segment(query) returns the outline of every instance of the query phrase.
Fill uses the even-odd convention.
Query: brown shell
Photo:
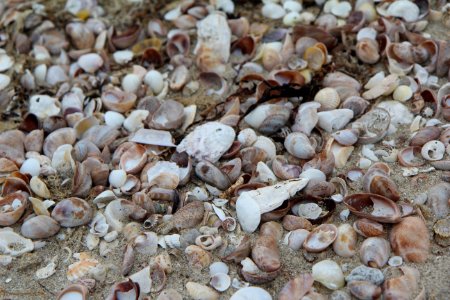
[[[385,223],[397,223],[401,221],[401,212],[399,207],[391,200],[385,197],[379,195],[368,193],[362,193],[350,195],[344,198],[343,202],[352,213],[360,217],[366,218],[375,221]],[[370,212],[366,212],[368,208],[372,208]]]

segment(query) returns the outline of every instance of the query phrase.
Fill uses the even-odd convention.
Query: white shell
[[[318,91],[313,100],[321,104],[321,110],[330,110],[335,109],[338,107],[340,103],[340,99],[339,95],[335,89],[330,87],[326,87]]]
[[[103,64],[103,60],[100,55],[99,55],[95,53],[88,53],[90,54],[85,54],[79,57],[78,61],[77,61],[79,66],[86,72],[91,73],[95,73]]]
[[[35,114],[38,118],[43,119],[50,116],[58,115],[60,112],[60,108],[59,104],[58,99],[45,95],[33,95],[29,100],[30,105],[29,106],[29,112]]]
[[[175,147],[171,133],[167,131],[141,128],[137,131],[131,136],[129,137],[129,141],[148,145],[154,145],[168,147]]]
[[[412,98],[413,93],[412,89],[408,86],[404,85],[399,85],[395,90],[393,94],[393,99],[399,101],[404,102]]]
[[[121,114],[117,112],[113,111],[107,111],[104,115],[105,124],[112,127],[117,128],[121,127],[125,120],[125,117]]]
[[[11,228],[5,228],[0,230],[0,253],[5,255],[9,255],[15,257],[19,256],[25,253],[33,251],[34,247],[33,242],[29,239],[27,239],[14,232],[13,232]]]
[[[441,141],[435,140],[433,140],[426,143],[426,144],[422,146],[421,153],[423,158],[430,161],[434,161],[441,160],[443,157],[445,153],[445,146]]]
[[[392,256],[388,261],[388,265],[394,267],[398,267],[402,265],[403,263],[403,258],[400,256]]]
[[[253,144],[252,146],[260,149],[264,150],[269,160],[275,158],[276,154],[276,147],[274,142],[269,138],[265,136],[258,136],[256,140]]]
[[[313,265],[312,270],[312,275],[315,281],[317,281],[329,289],[336,290],[342,288],[345,284],[345,279],[342,271],[339,265],[335,262],[331,260],[323,260]]]
[[[297,205],[295,205],[292,209],[295,214],[301,217],[303,217],[307,219],[312,219],[312,220],[316,219],[320,216],[322,212],[322,209],[318,204],[310,202],[312,203],[301,203]]]
[[[256,132],[251,128],[246,128],[239,132],[237,139],[242,145],[242,147],[249,147],[253,145],[256,142],[257,138]]]
[[[220,292],[224,292],[225,291],[230,287],[231,283],[231,277],[224,273],[217,273],[211,277],[210,284],[213,288]]]
[[[3,49],[0,50],[2,51],[0,54],[0,72],[3,72],[11,68],[14,64],[14,60],[4,52],[3,53]]]
[[[130,132],[134,132],[138,130],[139,129],[144,127],[144,122],[148,116],[150,112],[147,110],[133,110],[123,123],[123,127]]]
[[[331,9],[331,13],[336,16],[342,18],[347,18],[349,15],[352,9],[352,7],[350,3],[345,1],[343,1],[336,4],[332,5]]]
[[[53,275],[56,271],[56,263],[53,261],[44,267],[37,270],[35,274],[38,279],[45,279]]]
[[[265,290],[259,287],[244,287],[235,292],[231,297],[230,300],[249,300],[253,299],[264,300],[272,300],[272,296]]]
[[[356,252],[357,235],[356,232],[350,224],[341,224],[338,228],[338,233],[337,237],[333,243],[333,249],[336,254],[342,257],[352,257]]]
[[[85,238],[85,244],[88,249],[92,251],[94,249],[98,246],[100,242],[100,238],[98,236],[91,234],[93,233],[88,233]]]
[[[151,291],[151,287],[152,281],[150,275],[150,266],[148,266],[128,277],[134,282],[138,283],[139,285],[140,292],[146,294],[150,292]]]
[[[113,187],[118,188],[122,187],[125,184],[127,175],[126,176],[126,172],[123,170],[112,170],[109,175],[109,182]]]
[[[235,138],[235,133],[232,127],[223,124],[219,122],[209,122],[195,128],[195,130],[187,135],[180,143],[177,147],[177,151],[180,152],[186,151],[191,156],[192,156],[198,160],[207,160],[213,163],[217,162],[222,155],[230,148]]]
[[[286,13],[283,7],[275,3],[266,3],[262,8],[262,15],[267,18],[272,19],[278,19],[282,18],[285,14]]]
[[[33,72],[37,84],[41,85],[45,83],[46,75],[47,71],[47,67],[45,64],[41,64],[37,66],[36,66]]]
[[[24,174],[27,173],[31,175],[32,176],[38,176],[40,172],[40,164],[38,160],[34,158],[30,158],[26,160],[25,160],[20,168],[20,172]]]
[[[324,111],[318,113],[319,118],[318,125],[323,129],[329,133],[339,130],[345,127],[353,117],[354,114],[352,110],[348,109],[334,109],[336,110]]]
[[[272,184],[276,182],[277,182],[277,178],[272,171],[264,162],[261,161],[257,163],[256,172],[257,176],[253,178],[255,181],[260,182]]]
[[[163,90],[164,86],[164,79],[162,75],[159,71],[154,70],[150,70],[144,77],[144,83],[149,86],[152,91],[155,95],[157,95]]]
[[[364,27],[359,30],[357,36],[357,41],[359,41],[365,38],[375,40],[377,35],[377,31],[373,28],[369,27]]]
[[[113,53],[113,58],[115,62],[122,65],[127,63],[133,59],[133,52],[129,50],[124,50],[120,51],[117,51]]]
[[[64,144],[60,146],[59,146],[53,154],[52,158],[51,165],[62,177],[74,174],[74,173],[76,167],[75,162],[72,157],[71,153],[73,149],[72,145],[68,144]]]
[[[408,22],[412,22],[417,21],[420,13],[419,7],[414,3],[410,1],[404,0],[398,0],[400,1],[395,1],[388,7],[387,12],[388,15],[391,16],[403,18],[404,20]]]
[[[300,249],[302,246],[306,238],[309,234],[310,233],[308,230],[302,229],[297,229],[295,230],[290,232],[286,235],[285,240],[285,244],[287,244],[289,248],[296,251]]]
[[[287,151],[292,155],[298,158],[303,159],[311,159],[315,154],[315,150],[312,146],[310,142],[308,137],[304,134],[300,132],[293,132],[288,135],[284,141],[284,145]]]
[[[391,125],[392,125],[396,126],[401,124],[404,125],[408,125],[412,123],[414,116],[410,111],[410,109],[400,102],[396,101],[383,101],[377,105],[377,107],[382,108],[388,111],[391,119]]]
[[[177,187],[180,181],[180,169],[176,163],[167,161],[158,161],[155,165],[148,169],[147,172],[148,182],[150,186],[155,185],[161,188],[174,189]]]
[[[140,76],[136,74],[126,74],[122,80],[122,87],[125,92],[130,93],[136,93],[138,90],[141,84],[142,80],[141,76]]]
[[[0,74],[0,91],[2,91],[4,89],[10,84],[11,80],[10,76],[4,74]]]
[[[42,198],[50,198],[51,196],[51,194],[46,185],[39,177],[35,176],[33,176],[30,181],[30,187],[33,192],[34,193],[38,196]]]
[[[283,24],[287,26],[293,26],[301,21],[301,16],[298,12],[292,11],[290,12],[288,12],[283,18]]]
[[[229,269],[228,265],[222,262],[213,262],[209,267],[209,273],[211,277],[219,273],[228,274],[229,270]]]
[[[278,112],[285,114],[286,112],[288,113],[287,118],[289,115],[290,111],[281,105],[279,104],[264,104],[258,106],[249,113],[247,115],[244,119],[246,123],[250,125],[252,128],[259,129],[261,125],[263,125],[264,121],[269,117],[274,114],[274,111]]]
[[[138,252],[142,254],[150,255],[151,256],[156,254],[157,253],[158,241],[158,236],[153,232],[145,232],[143,233],[138,235],[134,240],[134,245],[135,245],[134,249]]]
[[[371,89],[380,84],[385,77],[385,75],[384,71],[380,71],[371,77],[367,83],[365,84],[364,88],[367,89]]]
[[[260,221],[260,214],[272,211],[280,206],[286,200],[293,196],[307,185],[309,179],[293,179],[289,180],[283,181],[274,185],[260,188],[250,191],[241,193],[236,202],[236,210],[238,219],[244,231],[249,232],[255,231]]]
[[[182,237],[178,234],[173,234],[171,235],[166,235],[163,237],[164,239],[165,244],[170,248],[180,248],[181,246],[180,237]]]
[[[90,226],[90,233],[99,237],[104,237],[108,232],[109,226],[104,215],[102,213],[98,212],[97,213],[91,222],[89,226]]]
[[[310,102],[302,103],[299,108],[295,120],[294,124],[291,129],[296,132],[302,132],[309,136],[319,120],[317,112],[321,105],[320,103],[313,101]]]
[[[304,178],[310,180],[326,181],[326,175],[321,171],[317,169],[312,168],[304,170],[300,175],[299,178]]]
[[[302,11],[303,8],[301,3],[291,0],[287,0],[289,1],[284,1],[283,6],[283,8],[287,11],[298,12]]]

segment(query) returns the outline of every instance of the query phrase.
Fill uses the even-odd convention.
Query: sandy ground
[[[65,249],[69,249],[72,253],[88,251],[84,244],[84,237],[88,231],[86,227],[72,229],[64,229],[60,231],[66,237],[62,240],[52,238],[46,241],[45,247],[22,256],[6,267],[0,267],[0,299],[54,299],[59,291],[69,284],[66,276],[67,266],[76,261]],[[341,265],[346,276],[355,267],[361,264],[358,254],[350,258],[340,258],[330,249],[318,254],[308,254],[308,261],[304,256],[304,251],[293,251],[280,243],[283,270],[280,276],[270,283],[261,286],[270,292],[275,298],[279,291],[289,279],[301,273],[310,272],[313,264],[326,258],[333,259]],[[421,276],[420,286],[425,288],[429,299],[443,300],[448,298],[450,294],[450,251],[436,244],[431,234],[432,245],[429,258],[424,264],[409,264],[419,269]],[[113,283],[125,279],[120,274],[124,241],[124,237],[120,235],[118,246],[111,251],[106,257],[100,257],[97,249],[90,254],[109,269],[105,282],[98,282],[92,294],[92,299],[104,299],[108,294]],[[181,251],[171,251],[171,256],[174,272],[168,275],[167,287],[173,288],[186,296],[184,285],[189,281],[208,284],[208,270],[196,271],[187,266],[186,259]],[[441,172],[437,171],[428,174],[427,178],[417,186],[411,185],[411,178],[404,177],[398,165],[391,165],[393,173],[392,177],[399,187],[402,200],[412,199],[418,194],[426,191],[434,184],[440,181]],[[35,277],[35,272],[56,258],[57,265],[56,273],[47,279],[39,280]],[[204,106],[213,100],[198,93],[189,99],[182,99],[184,104],[196,103]],[[150,257],[138,254],[131,273],[137,272],[149,264]],[[441,38],[446,34],[449,39],[448,32],[443,31],[440,26],[433,24],[426,30],[436,37]],[[333,216],[328,222],[338,225],[342,223],[339,217],[339,212],[344,208],[343,204],[339,204]],[[411,132],[405,128],[400,130],[393,138],[399,141],[406,141]],[[251,16],[259,13],[259,9],[252,9],[248,3],[240,12],[250,18],[258,16]],[[360,149],[356,148],[347,167],[355,166],[359,158],[358,154]],[[13,121],[0,122],[0,131],[16,127]],[[232,288],[221,294],[221,299],[228,299],[236,290]],[[314,288],[325,295],[330,295],[330,291],[315,283]],[[238,277],[235,265],[230,264],[230,274],[232,278]],[[53,5],[57,8],[61,8],[65,1],[50,1],[48,5]],[[430,233],[434,222],[431,218],[426,221]],[[221,260],[215,251],[213,252],[215,262]],[[356,219],[351,215],[347,223],[352,223]],[[146,8],[149,12],[155,10],[150,6]],[[115,7],[112,3],[109,10],[114,11]],[[362,243],[363,239],[359,237],[358,246]],[[388,268],[382,268],[385,273],[389,272]],[[337,170],[338,175],[346,170]],[[152,294],[151,299],[156,298],[156,294]],[[359,190],[350,190],[352,194]],[[222,232],[222,238],[228,239]],[[396,147],[401,148],[404,144],[400,144]],[[159,248],[158,253],[165,251]],[[116,10],[120,15],[123,11]],[[19,226],[13,228],[18,231]]]

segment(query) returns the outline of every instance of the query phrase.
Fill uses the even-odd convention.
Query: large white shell
[[[414,118],[414,116],[410,111],[410,109],[400,102],[398,101],[393,100],[391,101],[386,101],[380,102],[377,106],[377,107],[382,108],[388,111],[391,119],[391,123],[390,124],[395,126],[400,125],[407,125],[411,124]]]
[[[33,251],[34,247],[33,242],[29,239],[27,239],[14,232],[13,232],[11,228],[5,228],[0,230],[0,253],[5,255],[9,255],[14,257],[19,256],[25,253]]]
[[[215,289],[220,292],[226,291],[230,286],[231,284],[231,277],[224,273],[217,273],[211,277],[210,284]]]
[[[186,151],[191,156],[192,156],[198,160],[207,160],[213,163],[217,162],[222,155],[230,148],[235,138],[235,133],[232,127],[223,124],[219,122],[209,122],[195,128],[195,130],[187,135],[180,143],[177,147],[177,151],[180,152]]]
[[[235,292],[231,297],[230,300],[250,300],[254,299],[263,300],[272,300],[272,296],[265,290],[259,287],[244,287]]]
[[[186,289],[190,297],[195,300],[217,300],[219,299],[219,295],[216,291],[211,288],[201,284],[193,282],[188,282],[186,285]]]
[[[177,187],[180,181],[180,169],[177,164],[173,162],[163,161],[158,161],[155,165],[148,169],[147,173],[148,181],[150,185],[155,185],[161,188],[174,189]]]
[[[266,3],[262,8],[262,15],[267,18],[274,19],[278,19],[282,18],[285,14],[286,13],[283,7],[275,3]]]
[[[335,132],[333,131],[339,130],[345,127],[353,117],[354,114],[352,110],[348,109],[337,109],[333,110],[320,112],[318,114],[319,119],[318,124],[321,128],[330,133]]]
[[[0,74],[0,91],[2,91],[4,89],[10,84],[11,80],[10,76],[2,74]]]
[[[60,111],[60,107],[58,99],[45,95],[35,95],[30,98],[29,103],[30,103],[29,108],[29,112],[37,116],[38,118],[43,119],[50,116],[58,115]]]
[[[319,282],[329,289],[336,290],[343,287],[345,284],[345,280],[344,275],[339,265],[335,262],[331,260],[323,260],[313,265],[312,270],[312,275],[315,281]]]
[[[419,7],[414,3],[410,1],[405,0],[401,0],[399,1],[395,1],[388,7],[387,12],[388,15],[391,16],[403,18],[405,21],[409,22],[413,22],[417,20],[419,16],[420,12]]]
[[[99,55],[95,53],[89,53],[83,55],[79,57],[78,61],[78,65],[86,72],[91,73],[95,73],[103,64],[103,60],[100,55]]]
[[[141,128],[135,132],[131,137],[130,135],[129,141],[148,145],[153,145],[169,147],[175,147],[171,133],[167,131]]]
[[[236,205],[236,210],[238,219],[244,231],[249,232],[255,231],[260,221],[260,214],[272,211],[282,205],[283,202],[291,197],[306,186],[309,180],[304,178],[299,179],[294,179],[283,181],[271,186],[264,187],[254,190],[242,193],[238,198]]]
[[[150,275],[150,266],[147,266],[141,270],[129,276],[129,277],[132,281],[137,283],[139,284],[140,292],[146,294],[150,292],[151,288],[152,281]]]

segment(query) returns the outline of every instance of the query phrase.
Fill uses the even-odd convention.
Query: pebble
[[[362,265],[360,265],[351,271],[351,273],[345,278],[347,282],[358,281],[367,281],[371,282],[376,285],[380,285],[384,280],[384,276],[382,272],[378,269],[377,268],[373,268]]]
[[[403,258],[400,256],[395,256],[391,257],[388,261],[389,266],[396,267],[398,267],[402,265],[403,263]]]

